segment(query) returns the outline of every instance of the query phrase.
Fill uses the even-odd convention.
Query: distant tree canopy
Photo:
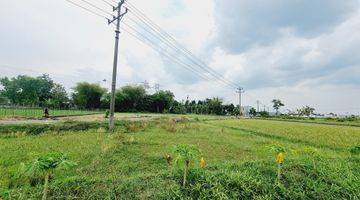
[[[255,108],[251,107],[249,111],[250,116],[254,117],[255,116],[257,115],[257,112]]]
[[[9,103],[13,105],[34,106],[56,108],[66,108],[95,109],[109,109],[110,103],[110,93],[99,85],[85,82],[77,83],[73,89],[73,92],[69,95],[62,85],[54,82],[48,75],[44,75],[37,77],[23,76],[19,76],[10,79],[6,77],[0,79],[0,104],[5,104]],[[239,109],[232,104],[224,104],[222,99],[216,97],[198,101],[192,100],[180,101],[176,101],[174,95],[171,91],[165,91],[161,90],[149,95],[142,86],[136,85],[128,85],[118,89],[115,94],[115,110],[118,112],[147,112],[184,114],[188,113],[201,114],[224,115],[239,115]]]
[[[174,94],[170,91],[159,91],[152,95],[151,96],[151,100],[153,104],[152,105],[152,109],[150,109],[154,112],[155,111],[158,113],[163,113],[165,109],[166,110],[169,110],[172,105],[173,105],[174,99]]]
[[[93,84],[85,82],[80,82],[73,88],[74,92],[72,95],[73,102],[78,108],[85,109],[96,109],[100,108],[101,104],[101,100],[103,96],[106,92],[106,89],[102,88],[99,84]]]
[[[133,86],[127,85],[129,86],[125,86],[120,89],[116,91],[116,103],[115,101],[116,108],[115,106],[116,111],[123,111],[121,112],[128,111],[126,112],[133,111],[142,111],[146,110],[146,107],[148,107],[146,100],[146,93],[145,89],[141,86]]]
[[[51,98],[47,99],[46,103],[47,107],[58,108],[65,108],[70,106],[70,100],[67,93],[65,89],[62,85],[54,83],[53,87],[50,92],[51,96]]]
[[[278,114],[280,107],[284,106],[284,104],[280,101],[282,100],[277,99],[273,99],[272,102],[273,103],[273,107],[276,111],[276,114]]]
[[[297,109],[298,115],[301,116],[306,116],[308,117],[314,113],[315,109],[309,106],[305,106],[299,109]]]
[[[68,103],[67,95],[60,97],[57,93],[60,85],[54,83],[52,79],[48,75],[44,74],[44,75],[37,77],[33,77],[21,75],[10,79],[6,77],[0,79],[0,83],[2,86],[4,88],[0,90],[0,96],[7,99],[11,104],[29,106],[47,106],[47,103],[57,101],[56,105],[59,106]],[[67,93],[65,92],[63,95]]]

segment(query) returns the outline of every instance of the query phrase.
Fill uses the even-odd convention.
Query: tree
[[[209,114],[220,115],[224,114],[223,109],[222,101],[221,99],[216,97],[217,98],[207,99],[206,102],[208,105],[208,111],[207,113]]]
[[[159,91],[152,95],[152,97],[153,105],[156,111],[156,112],[160,113],[164,112],[165,108],[167,110],[169,110],[174,100],[174,94],[170,91]]]
[[[297,110],[298,114],[301,116],[305,116],[309,117],[310,115],[314,113],[315,109],[309,106],[304,106],[306,107],[302,107],[302,108]]]
[[[232,115],[234,112],[235,106],[232,104],[228,104],[230,105],[225,105],[223,106],[225,114],[228,115]]]
[[[270,116],[270,114],[266,111],[261,111],[257,113],[261,116],[259,117],[266,118]]]
[[[57,108],[65,108],[69,106],[69,101],[70,101],[67,93],[65,89],[62,85],[58,84],[54,84],[54,85],[50,93],[50,99],[47,100],[46,104],[48,107]]]
[[[146,92],[144,88],[145,87],[133,85],[127,85],[129,86],[125,86],[118,90],[116,92],[115,102],[116,106],[116,111],[127,112],[145,111],[147,107],[144,107],[144,101],[146,97]]]
[[[99,84],[93,84],[85,82],[80,82],[82,83],[77,83],[77,85],[73,88],[74,92],[72,95],[72,98],[75,105],[80,108],[87,109],[95,109],[100,108],[101,103],[101,99],[106,92],[106,89],[102,88]]]
[[[111,98],[111,94],[110,93],[106,93],[101,97],[100,102],[100,108],[105,109],[109,109],[110,105]]]
[[[40,106],[44,105],[46,101],[50,98],[51,93],[54,83],[49,76],[44,74],[44,75],[35,78],[30,76],[20,75],[16,77],[10,79],[6,77],[0,79],[0,84],[4,87],[1,91],[2,96],[6,97],[13,104],[32,106]]]
[[[172,106],[169,109],[170,113],[179,114],[186,114],[186,109],[184,105],[182,103],[175,100],[172,102]]]
[[[256,116],[257,112],[255,108],[251,107],[249,111],[250,116],[252,117]]]
[[[46,101],[52,97],[52,91],[54,88],[55,84],[51,78],[46,74],[43,75],[38,77],[37,78],[37,85],[36,85],[38,92],[39,105],[42,106],[44,105]],[[59,89],[60,84],[56,84],[57,88],[55,89]],[[65,89],[64,90],[65,92]]]
[[[240,110],[238,106],[234,108],[232,115],[237,116],[241,115],[240,114]]]
[[[279,108],[285,105],[281,102],[282,101],[278,99],[274,99],[272,100],[273,106],[273,107],[276,111],[276,114],[278,114],[278,110],[281,109]]]

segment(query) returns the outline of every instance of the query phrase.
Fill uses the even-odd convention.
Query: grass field
[[[16,117],[35,118],[39,118],[44,116],[44,110],[40,108],[0,108],[0,118],[12,117]],[[65,116],[84,115],[98,113],[100,113],[95,111],[77,110],[54,110],[50,109],[49,112],[50,116],[54,117],[59,116]]]
[[[43,180],[29,181],[16,176],[21,162],[29,162],[38,156],[52,152],[63,152],[78,165],[68,170],[63,169],[55,171],[50,180],[48,198],[53,199],[360,199],[360,160],[358,155],[350,154],[349,149],[360,144],[360,128],[356,127],[259,120],[243,120],[201,116],[190,116],[184,117],[164,115],[147,121],[121,122],[117,127],[117,131],[110,136],[107,132],[105,123],[72,125],[65,129],[51,128],[35,128],[37,135],[22,129],[0,127],[6,131],[0,132],[0,199],[41,199]],[[186,187],[182,187],[182,168],[176,165],[168,166],[165,155],[169,154],[174,158],[173,147],[179,144],[190,144],[199,149],[200,153],[192,160]],[[271,149],[275,146],[285,147],[285,159],[280,180],[277,180],[275,154]],[[199,168],[199,161],[202,156],[207,164],[205,168]],[[168,117],[177,117],[176,123]]]
[[[263,119],[276,121],[295,122],[305,123],[318,124],[337,125],[353,126],[360,127],[360,118],[315,118],[309,119],[303,118],[295,119],[297,118],[292,119],[280,118],[261,118]]]

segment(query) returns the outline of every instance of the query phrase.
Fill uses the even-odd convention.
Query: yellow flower
[[[278,164],[282,164],[284,160],[284,156],[285,157],[283,153],[279,153],[278,155],[277,153],[276,162]]]
[[[200,167],[203,168],[206,166],[206,162],[205,162],[204,158],[201,158],[200,163]]]

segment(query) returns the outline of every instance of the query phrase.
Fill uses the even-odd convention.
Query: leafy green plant
[[[176,145],[174,148],[174,153],[176,154],[175,163],[182,164],[184,164],[184,167],[183,172],[184,170],[183,177],[183,187],[187,186],[186,185],[186,183],[188,172],[190,168],[190,162],[194,160],[199,153],[201,151],[195,147],[191,145],[181,144],[180,145]]]
[[[26,163],[21,163],[18,173],[19,176],[23,176],[30,179],[37,176],[42,176],[44,180],[44,185],[42,195],[42,199],[45,200],[47,197],[49,180],[50,176],[54,173],[55,170],[60,169],[68,169],[76,165],[76,163],[69,160],[67,156],[61,153],[49,153],[49,154],[42,156],[40,156],[32,161],[32,162],[25,164]]]

